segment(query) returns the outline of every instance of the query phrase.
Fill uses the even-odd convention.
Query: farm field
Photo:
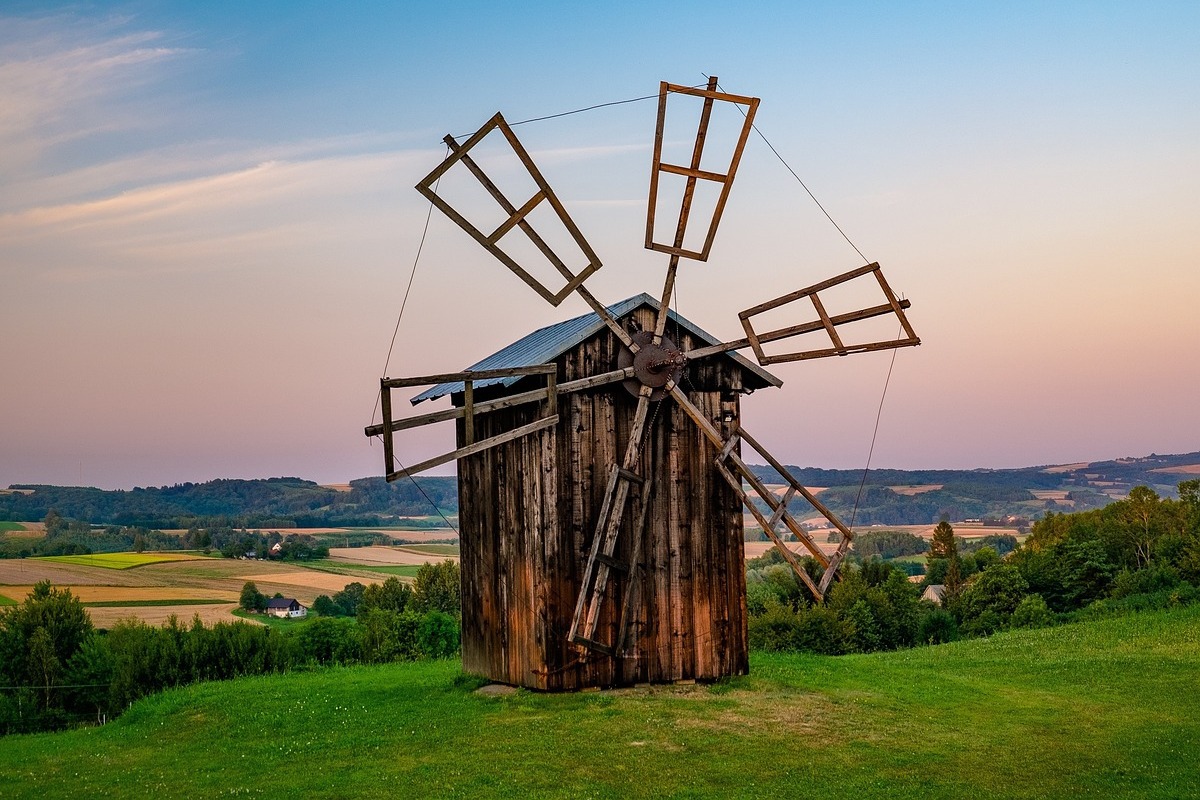
[[[79,555],[41,556],[41,560],[57,563],[116,569],[128,569],[162,562],[191,560],[205,557],[186,553],[132,553],[122,552]]]
[[[418,566],[427,562],[448,559],[458,561],[457,551],[443,550],[430,552],[423,548],[431,546],[395,547],[383,547],[374,546],[354,548],[330,548],[329,561],[365,565],[411,565]]]
[[[244,582],[254,581],[259,591],[270,596],[277,592],[310,606],[318,595],[336,593],[352,582],[370,583],[381,582],[392,575],[397,567],[380,564],[377,572],[368,565],[351,568],[312,568],[295,563],[217,558],[173,553],[161,554],[170,560],[154,559],[158,554],[122,554],[16,559],[0,559],[0,595],[19,603],[38,581],[49,580],[58,587],[68,588],[89,606],[88,611],[97,627],[109,627],[118,620],[134,617],[152,624],[162,624],[173,614],[186,621],[198,613],[205,622],[231,621]],[[414,576],[420,562],[440,560],[439,556],[408,554],[418,564],[407,568]],[[119,566],[132,559],[141,559],[141,565]],[[222,602],[196,604],[198,600]]]
[[[1035,798],[1115,797],[1176,798],[1200,796],[1200,716],[1195,713],[1200,681],[1200,606],[899,652],[859,656],[753,655],[750,675],[712,686],[655,687],[555,695],[526,691],[483,696],[453,661],[335,669],[196,685],[145,699],[105,728],[9,737],[0,753],[0,796],[17,799],[68,796],[189,797],[242,793],[284,798],[383,797],[666,797]]]

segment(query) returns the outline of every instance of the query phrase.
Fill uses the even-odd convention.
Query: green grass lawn
[[[0,594],[0,607],[6,606],[17,605],[18,603],[17,601],[2,594]]]
[[[90,566],[121,570],[157,563],[192,559],[196,557],[190,554],[154,553],[139,553],[122,552],[81,555],[44,556],[38,559],[39,560],[83,566]]]
[[[113,724],[63,733],[7,737],[0,748],[0,796],[10,798],[106,796],[167,798],[248,794],[274,798],[423,797],[952,798],[1197,797],[1200,783],[1200,607],[996,636],[990,639],[869,656],[754,655],[751,675],[712,686],[668,687],[554,695],[522,691],[503,697],[479,696],[454,661],[324,670],[193,686],[142,700]]]
[[[305,617],[297,619],[282,617],[277,617],[262,613],[249,612],[237,607],[231,612],[234,616],[271,627],[283,630],[292,629],[306,624],[319,616],[311,612]]]
[[[0,521],[0,533],[12,531],[23,531],[27,529],[24,524],[16,522]]]

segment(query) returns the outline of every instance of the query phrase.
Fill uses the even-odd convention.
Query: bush
[[[919,619],[917,634],[919,643],[933,645],[956,641],[959,637],[958,627],[955,618],[947,610],[935,606]]]
[[[1012,615],[1009,623],[1012,628],[1037,628],[1048,627],[1054,624],[1055,618],[1043,598],[1037,594],[1031,594],[1023,598],[1017,606]]]
[[[772,604],[763,615],[749,619],[749,640],[751,648],[774,652],[798,651],[829,655],[839,655],[850,651],[849,643],[852,637],[852,628],[832,610],[823,606],[805,606],[795,610],[779,604]]]
[[[1112,585],[1111,596],[1117,599],[1142,594],[1152,594],[1175,587],[1181,582],[1178,573],[1169,566],[1151,566],[1141,570],[1131,571],[1127,569],[1117,574]]]
[[[418,631],[418,644],[423,655],[432,658],[444,658],[452,656],[458,652],[460,644],[460,629],[455,617],[440,611],[430,611],[422,616]]]

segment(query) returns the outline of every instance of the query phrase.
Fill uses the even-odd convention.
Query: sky
[[[334,484],[383,472],[382,448],[362,432],[374,420],[378,378],[459,370],[535,329],[588,311],[577,297],[553,308],[437,212],[412,187],[442,160],[446,133],[465,138],[496,112],[515,122],[657,93],[659,80],[696,85],[715,74],[726,91],[763,98],[755,123],[804,187],[757,135],[749,140],[710,259],[681,265],[675,309],[723,340],[742,336],[737,312],[874,260],[911,307],[921,347],[770,367],[785,384],[744,399],[743,424],[784,463],[826,467],[1001,468],[1200,450],[1200,50],[1200,4],[1184,3],[760,3],[737,8],[715,3],[502,4],[143,2],[121,3],[1,3],[0,16],[0,485],[35,483],[126,488],[225,478],[293,476]],[[644,100],[517,126],[515,130],[604,264],[586,284],[605,303],[661,289],[667,259],[642,248],[656,103]],[[441,425],[399,441],[408,462],[453,448],[453,431]]]

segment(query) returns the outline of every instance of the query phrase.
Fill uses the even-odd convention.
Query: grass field
[[[393,575],[401,577],[414,578],[421,566],[413,565],[361,564],[338,561],[316,561],[308,563],[311,569],[326,570],[339,574],[370,573],[388,575]]]
[[[124,608],[195,605],[220,605],[227,604],[228,600],[216,599],[192,598],[165,598],[163,599],[122,600],[94,601],[81,603],[84,607],[93,608]]]
[[[398,549],[428,555],[453,557],[457,558],[460,554],[460,549],[458,545],[442,544],[419,544],[415,545],[404,545]]]
[[[81,555],[44,556],[34,560],[122,570],[153,564],[202,558],[191,554],[181,553],[133,553],[123,552]]]
[[[16,600],[6,596],[0,593],[0,607],[18,604]]]
[[[1200,609],[1195,607],[894,653],[840,657],[755,655],[751,675],[713,686],[664,687],[559,695],[480,696],[452,661],[348,668],[198,685],[148,698],[104,728],[6,738],[0,752],[0,796],[17,799],[79,796],[188,797],[244,794],[284,798],[385,797],[538,797],[957,798],[1194,797],[1200,795]]]
[[[0,521],[0,533],[3,533],[13,531],[25,531],[26,529],[25,525],[21,523],[5,521]]]

